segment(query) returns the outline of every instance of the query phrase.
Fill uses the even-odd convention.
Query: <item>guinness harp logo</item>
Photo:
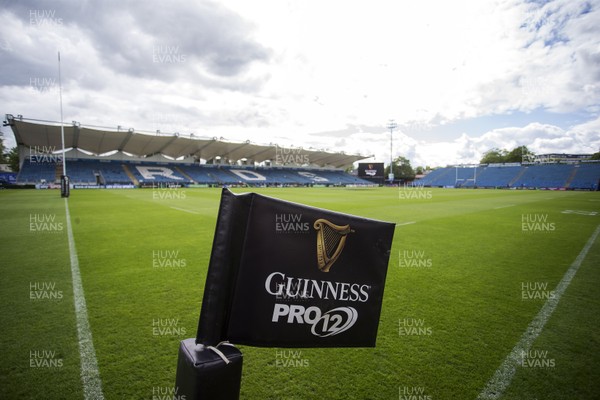
[[[323,272],[328,272],[332,266],[341,254],[345,244],[347,234],[354,231],[350,229],[350,225],[339,226],[324,219],[319,219],[314,222],[314,228],[317,232],[317,258],[319,270]]]

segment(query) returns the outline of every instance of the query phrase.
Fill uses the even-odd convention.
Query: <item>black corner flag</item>
[[[235,195],[227,189],[223,189],[195,344],[200,348],[232,350],[223,342],[262,347],[375,347],[385,283],[395,224],[334,212],[276,199],[254,193]],[[184,385],[180,372],[182,352],[180,347],[177,386]],[[230,353],[235,361],[239,355]],[[241,352],[239,372],[241,377]]]

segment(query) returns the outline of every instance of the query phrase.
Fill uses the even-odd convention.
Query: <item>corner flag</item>
[[[254,193],[235,195],[225,188],[222,195],[199,322],[196,343],[211,346],[224,341],[240,344],[268,347],[375,347],[385,282],[395,224],[334,212],[276,199]]]

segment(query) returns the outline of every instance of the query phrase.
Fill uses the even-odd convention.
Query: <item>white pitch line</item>
[[[181,211],[190,213],[195,214],[200,214],[200,213],[190,210],[180,208],[171,206],[170,208]]]
[[[555,296],[548,298],[542,308],[529,325],[519,341],[514,347],[489,381],[477,398],[483,400],[500,398],[504,392],[509,386],[516,371],[517,366],[523,363],[523,354],[527,354],[533,343],[542,331],[546,323],[554,311],[561,297],[564,293],[600,232],[600,224],[591,236],[582,250],[566,272],[554,291]]]
[[[84,400],[103,400],[102,384],[99,372],[98,365],[88,318],[87,309],[81,278],[78,259],[73,235],[67,198],[65,198],[66,220],[70,257],[74,299],[75,312],[76,316],[78,340],[81,366],[81,377],[83,385]]]
[[[408,222],[396,224],[396,226],[401,226],[408,225],[416,223],[416,221],[410,221]]]
[[[515,204],[510,204],[509,205],[499,206],[501,207],[496,207],[493,209],[500,209],[510,207],[515,206]]]

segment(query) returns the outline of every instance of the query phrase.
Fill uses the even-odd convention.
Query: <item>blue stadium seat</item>
[[[43,182],[52,183],[56,181],[56,170],[61,164],[53,162],[31,162],[27,157],[23,162],[23,163],[17,177],[17,182],[27,184],[35,184]]]
[[[192,184],[226,185],[247,184],[253,186],[296,186],[319,185],[335,186],[350,185],[370,185],[371,183],[340,170],[330,169],[267,167],[166,163],[93,159],[67,159],[67,172],[73,184],[130,184],[134,183],[127,171],[141,184]],[[505,188],[512,187],[557,188],[597,190],[600,178],[600,163],[581,163],[576,164],[510,165],[495,165],[466,168],[447,167],[434,170],[414,183],[430,187],[474,187]],[[36,162],[25,158],[17,178],[18,183],[56,182],[61,173],[61,163],[51,162]]]
[[[522,166],[488,166],[486,167],[478,168],[477,185],[478,187],[497,188],[504,188],[509,187],[510,183],[522,172],[523,168]]]
[[[573,171],[573,165],[567,164],[547,164],[543,165],[534,165],[524,166],[525,170],[521,176],[513,183],[513,187],[549,188],[562,188],[566,187],[569,178]]]
[[[472,182],[474,172],[472,168],[464,168],[448,167],[436,169],[417,181],[418,185],[440,187],[448,186],[471,187],[519,188],[523,187],[532,188],[559,188],[597,190],[600,178],[600,163],[581,163],[579,164],[556,164],[522,165],[500,165],[480,166],[476,168],[476,180]]]
[[[575,189],[598,190],[598,186],[600,183],[600,163],[582,163],[574,166],[574,174],[569,184],[568,188]]]

